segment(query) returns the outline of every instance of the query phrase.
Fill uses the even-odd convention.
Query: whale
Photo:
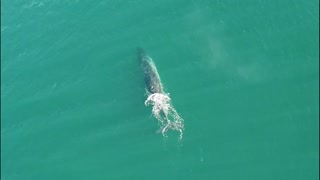
[[[163,136],[169,129],[176,130],[180,132],[180,140],[182,137],[184,127],[183,120],[176,111],[173,106],[171,102],[171,98],[169,97],[169,93],[165,93],[160,77],[154,62],[152,59],[142,48],[138,47],[137,50],[138,60],[140,64],[144,77],[145,84],[148,98],[145,102],[145,106],[152,105],[152,113],[157,120],[163,125],[157,132],[162,132]]]
[[[164,92],[160,77],[156,67],[152,59],[142,48],[138,47],[137,49],[138,57],[139,62],[143,71],[146,88],[147,92],[148,92],[149,96],[146,102],[145,101],[145,105],[148,105],[148,101],[154,97],[156,97],[153,95],[160,95],[170,101],[170,98],[166,96],[166,93]],[[164,118],[167,122],[168,123],[162,131],[164,132],[166,131],[168,127],[170,122],[168,118],[168,112],[166,109],[162,108],[161,107],[160,112]]]
[[[159,74],[153,61],[150,56],[147,55],[145,51],[141,48],[137,48],[138,55],[138,59],[144,74],[144,78],[147,91],[151,94],[158,93],[160,94],[164,94],[163,86],[162,85]]]

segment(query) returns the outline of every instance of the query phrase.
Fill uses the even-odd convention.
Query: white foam
[[[179,131],[180,135],[180,140],[182,139],[184,127],[183,119],[182,119],[174,108],[172,104],[170,99],[169,94],[155,93],[153,94],[148,94],[148,97],[144,104],[147,106],[152,105],[152,112],[153,116],[157,119],[162,129],[161,131],[164,137],[165,135],[166,137],[166,133],[168,130],[172,130]]]

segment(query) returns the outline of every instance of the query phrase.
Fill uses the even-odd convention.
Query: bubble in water
[[[166,132],[171,129],[172,130],[179,131],[180,135],[180,140],[182,139],[184,127],[183,119],[182,119],[174,108],[172,104],[170,99],[169,94],[155,93],[153,94],[148,94],[148,97],[144,104],[147,106],[152,105],[152,113],[153,115],[158,121],[161,126],[163,135],[166,136]]]

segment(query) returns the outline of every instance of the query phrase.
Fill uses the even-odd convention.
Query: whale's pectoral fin
[[[169,130],[167,129],[171,126],[171,122],[168,118],[166,113],[162,111],[162,113],[166,122],[163,123],[163,126],[156,132],[160,132],[160,130],[164,137],[165,135],[166,137],[165,133]]]
[[[170,125],[170,123],[166,124],[160,127],[156,132],[157,133],[161,133],[165,136],[166,136],[165,133],[167,132]]]

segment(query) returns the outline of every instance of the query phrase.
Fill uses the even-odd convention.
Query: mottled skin
[[[137,48],[138,54],[138,59],[140,63],[144,73],[144,77],[146,86],[149,93],[152,94],[158,93],[161,94],[165,94],[162,86],[161,81],[156,68],[151,58],[146,54],[142,48]],[[166,124],[165,127],[160,128],[163,130],[161,130],[163,134],[165,133],[170,125],[170,121],[168,118],[167,110],[161,109],[161,113],[164,117],[167,122],[167,126]]]
[[[147,88],[147,89],[151,94],[158,93],[164,94],[163,88],[161,84],[160,78],[157,72],[157,70],[153,63],[152,59],[145,53],[143,49],[139,48],[138,49],[138,58],[139,60],[144,73],[144,77]]]

